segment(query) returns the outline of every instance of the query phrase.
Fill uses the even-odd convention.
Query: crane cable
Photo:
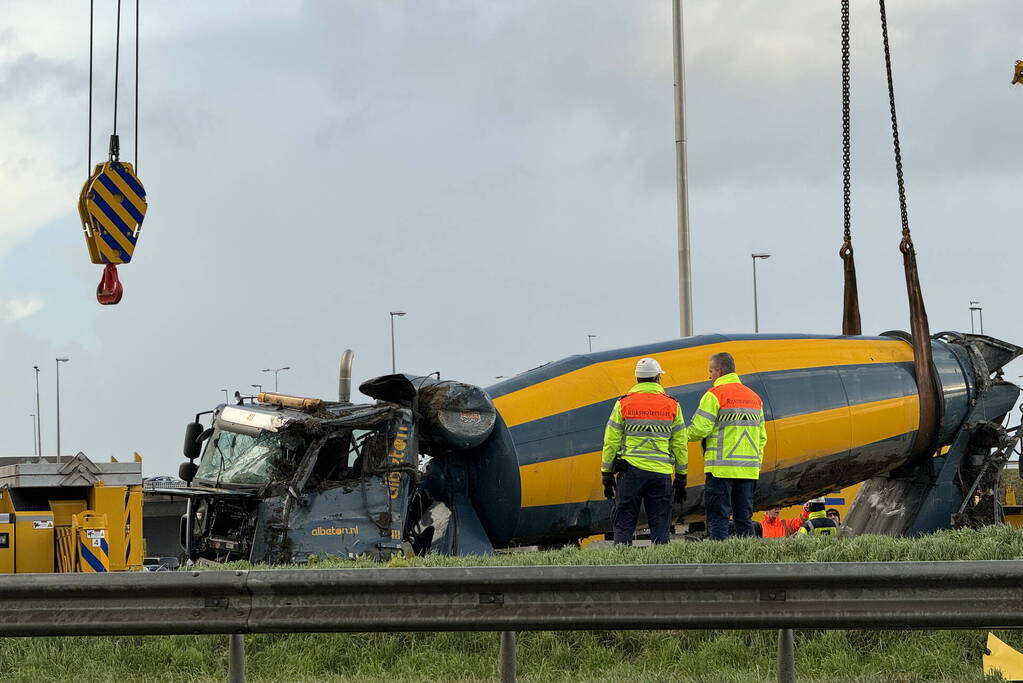
[[[844,281],[843,315],[842,322],[843,335],[861,335],[861,326],[855,265],[853,253],[851,229],[851,145],[850,114],[850,0],[841,0],[841,54],[842,76],[842,138],[844,235],[839,254],[843,261]]]
[[[114,84],[113,113],[113,129],[109,146],[109,161],[115,161],[119,160],[119,139],[117,133],[118,109],[119,81],[119,64],[121,21],[121,0],[117,0],[116,26],[115,37],[115,61]]]
[[[134,119],[134,170],[137,176],[139,167],[138,158],[138,124],[139,118],[138,114],[139,110],[139,8],[140,0],[136,0],[135,15],[135,96]]]
[[[93,100],[93,80],[94,28],[94,0],[90,0],[89,44],[89,84],[88,107],[88,132],[87,169],[87,177],[92,173],[91,154],[93,118],[92,116],[93,110],[92,106]]]
[[[899,246],[903,257],[910,311],[911,330],[916,381],[918,390],[920,419],[913,450],[913,456],[928,456],[934,453],[937,428],[937,393],[930,342],[929,325],[921,288],[915,250],[910,232],[906,194],[897,118],[885,4],[885,0],[879,0],[879,4],[892,129],[894,154],[902,227],[902,238]]]
[[[117,275],[117,266],[131,261],[147,209],[146,192],[131,163],[121,161],[118,131],[119,79],[121,20],[121,0],[117,0],[113,110],[113,131],[110,137],[108,160],[92,168],[91,157],[92,147],[94,72],[94,0],[90,0],[89,41],[89,65],[88,144],[87,161],[89,174],[80,194],[78,208],[91,261],[95,264],[104,266],[103,275],[96,291],[97,300],[104,305],[117,304],[121,299],[124,290]],[[139,16],[140,0],[136,0],[135,29],[135,162],[138,156],[139,78]]]

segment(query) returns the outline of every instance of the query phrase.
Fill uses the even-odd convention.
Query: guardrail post
[[[795,683],[794,646],[794,637],[792,629],[780,629],[778,633],[778,679],[779,683]]]
[[[500,650],[500,677],[501,683],[515,683],[516,679],[516,662],[517,634],[513,631],[505,631],[501,633]]]
[[[243,634],[230,634],[230,641],[229,668],[229,683],[244,683],[245,679],[245,643]]]

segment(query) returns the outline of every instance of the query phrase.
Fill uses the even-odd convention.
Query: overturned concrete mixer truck
[[[264,393],[198,415],[187,427],[181,476],[189,486],[163,491],[189,500],[181,526],[181,543],[189,557],[220,561],[303,562],[313,555],[384,558],[401,553],[479,554],[517,545],[555,546],[611,530],[612,503],[603,498],[599,470],[603,432],[614,401],[631,387],[636,359],[654,355],[665,369],[663,384],[690,419],[708,383],[706,371],[708,356],[724,350],[734,355],[741,378],[762,396],[769,438],[755,500],[757,509],[800,502],[847,485],[869,480],[850,512],[861,530],[914,535],[952,525],[984,493],[975,486],[1005,452],[1017,431],[1004,425],[1020,389],[1002,378],[1002,367],[1023,350],[989,337],[942,332],[932,340],[938,423],[933,430],[922,430],[911,343],[902,332],[872,337],[784,335],[708,335],[564,358],[484,388],[458,382],[398,373],[363,382],[359,389],[375,403],[350,402],[351,351],[344,354],[337,402]],[[702,457],[699,443],[691,443],[687,504],[675,512],[689,521],[702,516]],[[917,432],[935,434],[932,443],[917,443]]]

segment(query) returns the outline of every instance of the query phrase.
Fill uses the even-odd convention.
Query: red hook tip
[[[119,280],[115,264],[109,263],[105,265],[101,281],[97,287],[96,296],[99,303],[103,305],[114,305],[120,302],[123,295],[123,287]]]

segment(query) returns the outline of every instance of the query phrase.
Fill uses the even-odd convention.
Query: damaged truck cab
[[[179,472],[187,487],[155,491],[187,498],[188,506],[181,523],[181,544],[189,560],[301,563],[313,556],[385,558],[413,552],[413,522],[407,514],[417,489],[421,454],[477,445],[487,437],[495,422],[495,409],[483,391],[472,385],[392,374],[363,383],[361,390],[378,401],[357,406],[344,399],[334,402],[264,392],[199,415],[186,429],[185,458]],[[211,425],[204,429],[200,419],[211,414]]]

